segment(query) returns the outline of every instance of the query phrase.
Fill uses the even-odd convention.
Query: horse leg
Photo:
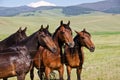
[[[77,80],[81,80],[81,76],[82,68],[77,68]]]
[[[3,80],[7,80],[7,78],[3,78]]]
[[[67,68],[67,80],[71,80],[70,73],[71,75],[71,67],[70,66],[66,66]]]
[[[59,80],[63,80],[64,68],[63,64],[58,71],[59,71]]]
[[[23,74],[17,75],[17,80],[25,80],[25,73],[21,73]]]
[[[40,79],[41,80],[43,80],[43,76],[44,70],[43,69],[39,69],[38,71],[38,75]]]
[[[46,80],[50,80],[50,77],[49,77],[51,70],[51,69],[47,67],[46,66],[45,71]]]
[[[34,66],[33,66],[30,71],[30,76],[31,80],[34,80]]]

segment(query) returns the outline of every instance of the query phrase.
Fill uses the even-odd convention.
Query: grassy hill
[[[120,16],[120,15],[115,15],[100,13],[99,12],[83,15],[75,16],[65,17],[63,14],[59,15],[56,14],[58,13],[53,13],[49,11],[45,11],[41,13],[46,13],[44,14],[39,15],[41,16],[37,16],[37,12],[36,11],[36,16],[23,17],[19,16],[11,17],[0,17],[0,32],[1,30],[0,34],[2,35],[5,34],[7,35],[18,29],[18,27],[26,27],[27,25],[28,29],[28,34],[32,33],[33,31],[30,30],[35,30],[40,28],[40,25],[45,25],[49,24],[50,25],[50,29],[53,33],[54,31],[55,30],[58,25],[59,27],[60,20],[64,20],[64,22],[67,22],[69,19],[71,22],[71,28],[74,30],[81,30],[83,28],[88,28],[86,29],[95,34],[109,33],[114,32],[115,32],[115,33],[120,31],[120,26],[119,28],[120,22],[119,24]],[[60,10],[57,12],[60,14]],[[49,14],[49,16],[46,15]],[[53,16],[54,15],[56,16]]]
[[[24,17],[19,16],[11,17],[0,17],[0,40],[1,40],[13,33],[20,27],[24,27],[23,28],[27,26],[28,27],[27,34],[29,35],[33,33],[35,31],[39,29],[41,24],[45,25],[49,24],[50,26],[50,32],[54,32],[57,27],[60,23],[60,20],[63,20],[66,24],[69,19],[71,22],[71,24],[70,24],[73,31],[75,30],[80,31],[84,28],[86,28],[92,35],[92,39],[96,47],[96,49],[94,53],[90,53],[86,48],[85,51],[85,62],[83,67],[82,78],[84,80],[120,80],[120,76],[119,78],[120,72],[119,70],[120,66],[120,26],[120,22],[119,24],[120,19],[120,15],[115,15],[100,13],[99,12],[83,15],[73,16],[65,17],[62,13],[61,15],[63,16],[58,16],[59,15],[55,14],[56,16],[53,16],[53,13],[50,13],[50,11],[45,11],[41,13],[47,13],[38,16]],[[76,80],[76,72],[74,69],[72,72],[72,80]],[[38,80],[37,72],[35,72],[35,80]],[[66,68],[65,71],[64,76],[65,80],[66,80],[67,75],[66,72]],[[26,78],[26,80],[30,80],[29,75],[29,73]],[[10,80],[16,80],[16,78],[10,78]],[[46,16],[46,14],[50,14],[52,15],[50,16]],[[58,78],[58,73],[56,72],[57,73],[56,75]],[[36,16],[37,14],[39,12],[36,12]],[[73,32],[74,34],[75,36],[75,32]],[[58,14],[60,11],[59,9]]]

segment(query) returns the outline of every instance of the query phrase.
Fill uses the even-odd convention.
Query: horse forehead
[[[14,38],[17,39],[22,38],[24,36],[20,33],[18,33],[14,35]]]
[[[63,31],[67,32],[71,32],[71,30],[70,29],[65,27],[66,26],[61,26],[60,30]]]
[[[45,31],[41,31],[40,34],[42,35],[46,34]]]
[[[23,33],[20,34],[24,37],[27,37],[26,33],[25,32]]]
[[[65,30],[65,27],[62,25],[60,28],[60,30]]]

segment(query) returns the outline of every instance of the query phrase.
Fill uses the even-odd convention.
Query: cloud
[[[57,6],[55,4],[47,2],[42,0],[43,1],[33,2],[31,3],[26,6],[37,8],[35,7],[46,6]]]

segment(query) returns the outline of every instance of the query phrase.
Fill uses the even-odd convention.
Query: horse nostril
[[[68,43],[68,45],[70,48],[74,47],[74,43]]]
[[[57,50],[58,49],[54,47],[53,49],[52,47],[52,51],[54,54]]]
[[[91,47],[90,50],[92,52],[94,52],[95,48],[96,47]]]

